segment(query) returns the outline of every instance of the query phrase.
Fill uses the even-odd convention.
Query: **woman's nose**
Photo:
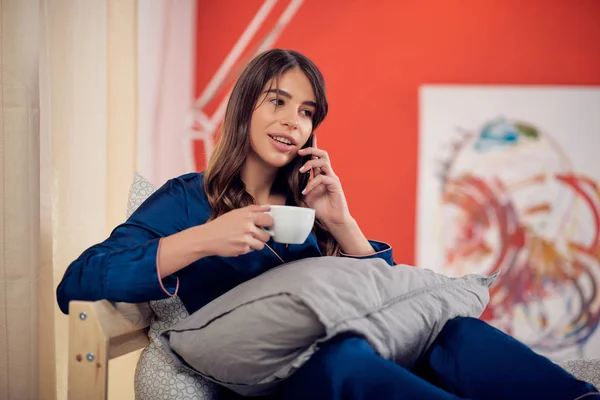
[[[286,126],[290,127],[292,129],[297,129],[299,125],[298,117],[295,113],[294,115],[287,115],[283,116],[281,123]]]

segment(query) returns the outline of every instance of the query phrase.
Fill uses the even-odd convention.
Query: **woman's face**
[[[280,168],[286,165],[296,157],[298,150],[302,148],[309,138],[312,131],[312,117],[315,111],[316,99],[311,83],[304,73],[299,68],[293,68],[282,74],[279,80],[279,88],[275,89],[275,82],[267,82],[255,106],[250,125],[250,138],[253,155],[257,157],[269,166]]]

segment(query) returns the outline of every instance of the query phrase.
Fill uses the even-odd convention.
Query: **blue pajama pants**
[[[586,400],[600,399],[600,395],[593,386],[576,378],[546,358],[535,353],[528,347],[481,320],[459,317],[448,322],[414,371],[410,371],[377,355],[366,341],[357,337],[338,337],[327,343],[316,353],[291,377],[284,383],[278,393],[267,398],[275,400],[424,400],[479,399],[496,400],[547,399],[574,400],[581,396]]]

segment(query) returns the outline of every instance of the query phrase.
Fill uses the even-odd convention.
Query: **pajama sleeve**
[[[107,239],[90,247],[69,265],[56,291],[57,299],[61,311],[67,315],[70,300],[94,301],[104,299],[112,301],[137,303],[161,299],[174,294],[178,286],[178,277],[169,275],[160,281],[157,266],[157,257],[161,238],[186,229],[188,208],[187,201],[187,189],[184,182],[178,178],[169,181],[149,197],[131,216],[127,221],[115,228]]]

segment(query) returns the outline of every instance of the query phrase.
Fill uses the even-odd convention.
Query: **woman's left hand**
[[[313,146],[299,150],[298,154],[301,156],[311,155],[312,159],[307,162],[300,168],[300,172],[312,174],[306,187],[303,191],[304,199],[308,207],[315,209],[316,216],[326,227],[330,227],[342,225],[351,220],[351,217],[339,177],[333,171],[328,153],[321,149],[317,148],[316,141],[316,137],[314,137]]]

